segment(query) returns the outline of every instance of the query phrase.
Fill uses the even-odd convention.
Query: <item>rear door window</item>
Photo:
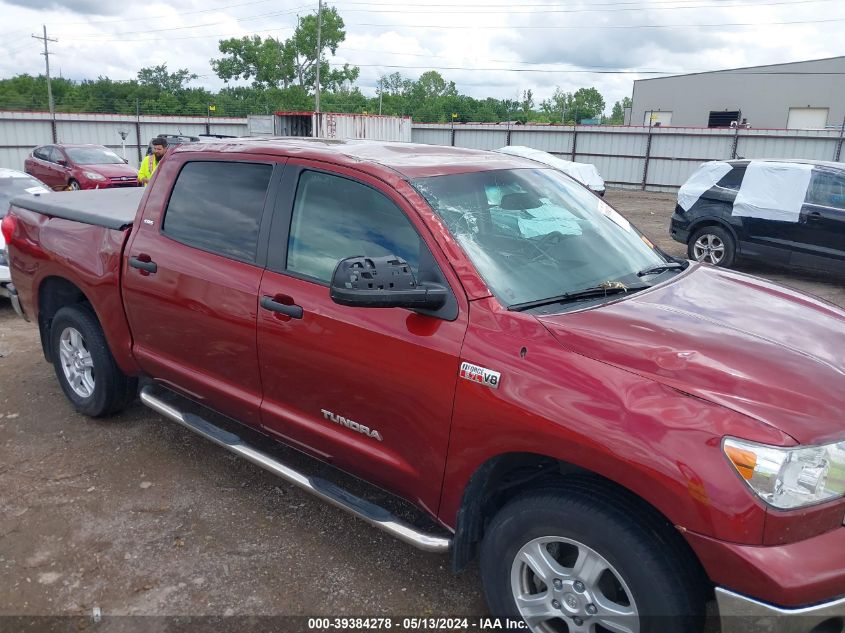
[[[177,241],[202,250],[249,263],[255,263],[256,259],[259,230],[273,168],[269,164],[229,162],[196,161],[187,163],[182,169],[175,183],[165,214],[163,228],[164,234]]]
[[[845,209],[845,176],[831,172],[814,169],[812,173],[810,184],[807,193],[806,203],[840,209]]]
[[[740,167],[735,167],[721,178],[717,184],[718,187],[735,191],[739,191],[745,171],[745,166]]]
[[[50,147],[40,147],[35,149],[33,153],[34,157],[40,160],[49,161],[50,159]]]

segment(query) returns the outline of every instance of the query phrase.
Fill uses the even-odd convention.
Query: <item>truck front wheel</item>
[[[51,354],[56,374],[65,394],[79,412],[92,417],[102,417],[118,412],[134,399],[137,391],[137,380],[127,376],[118,368],[110,351],[101,327],[92,310],[83,304],[60,308],[54,316],[51,329]]]
[[[551,490],[526,494],[510,502],[495,517],[485,534],[481,550],[481,572],[488,605],[495,616],[522,619],[532,631],[543,633],[653,633],[657,632],[692,633],[700,628],[703,605],[690,574],[675,554],[675,547],[647,521],[641,522],[635,507],[627,507],[616,498],[607,498],[581,490]]]

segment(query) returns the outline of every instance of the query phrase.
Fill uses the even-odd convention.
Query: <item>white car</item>
[[[49,193],[49,187],[40,181],[25,173],[9,169],[0,168],[0,220],[4,217],[8,211],[11,199],[19,195],[34,194],[44,194]],[[0,232],[0,297],[9,297],[6,287],[11,281],[8,263],[5,240]]]
[[[605,195],[605,182],[594,165],[570,161],[559,158],[550,153],[524,146],[506,146],[494,151],[507,154],[524,157],[554,168],[587,186],[593,192],[600,196]]]

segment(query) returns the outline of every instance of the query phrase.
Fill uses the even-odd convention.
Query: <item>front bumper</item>
[[[690,233],[689,228],[690,223],[689,219],[679,214],[677,210],[673,214],[670,221],[670,236],[676,241],[686,244],[688,241]]]
[[[842,622],[845,617],[845,597],[813,606],[790,609],[778,607],[738,594],[718,586],[715,591],[721,623],[721,633],[794,633],[837,632],[842,631]]]

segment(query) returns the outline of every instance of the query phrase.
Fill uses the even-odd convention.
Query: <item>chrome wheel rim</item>
[[[69,184],[69,189],[72,190],[77,191],[75,190],[80,190],[80,185],[76,182],[74,181]]]
[[[518,611],[531,630],[540,633],[639,633],[639,614],[632,594],[625,580],[609,562],[592,548],[573,540],[557,536],[535,538],[521,548],[514,559],[511,571],[511,588]]]
[[[693,254],[695,259],[700,262],[710,263],[716,265],[723,261],[725,254],[725,244],[718,236],[711,234],[704,234],[697,239],[693,246]]]
[[[73,392],[82,398],[88,398],[93,394],[95,387],[95,381],[93,360],[84,339],[79,331],[72,327],[67,327],[62,332],[59,343],[59,354],[64,375]]]

